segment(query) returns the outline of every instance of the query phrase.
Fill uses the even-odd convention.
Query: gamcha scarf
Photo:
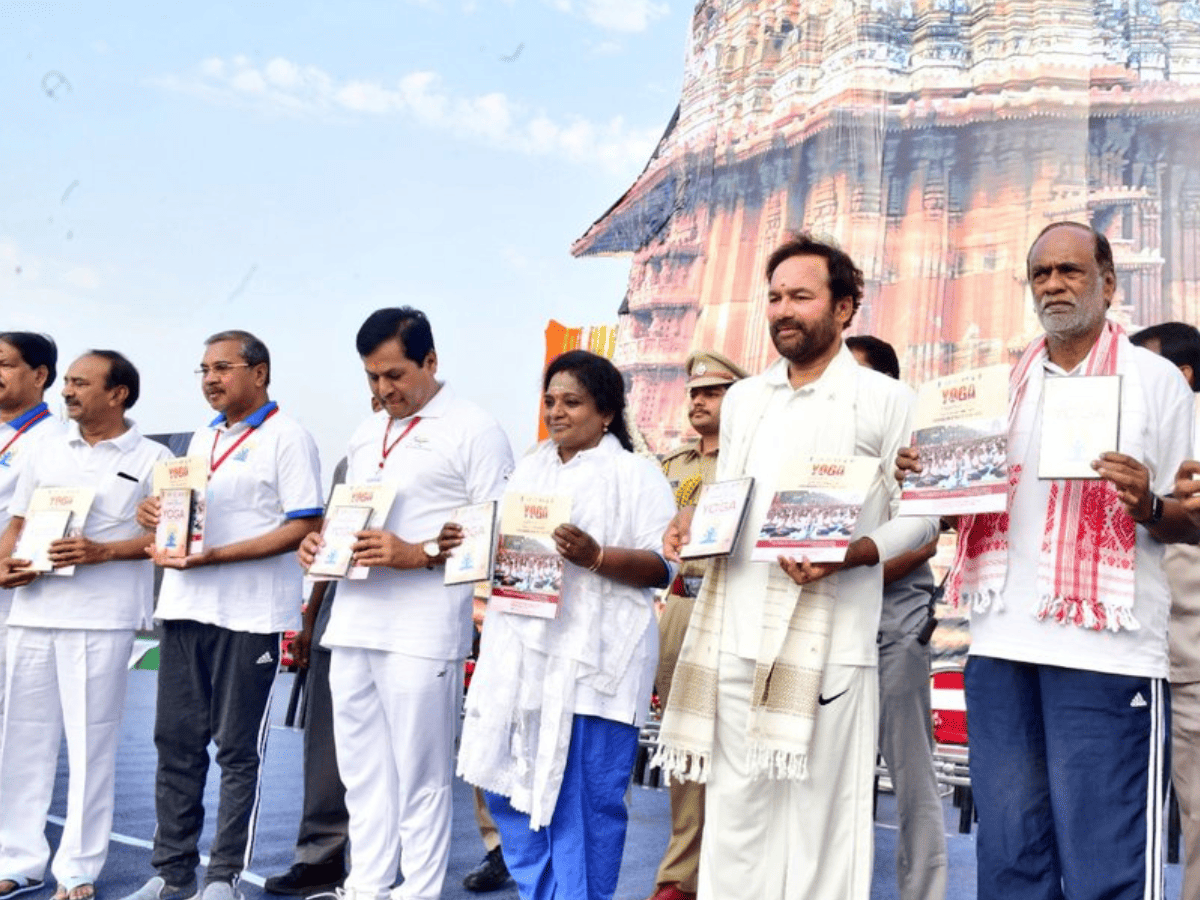
[[[1038,569],[1038,593],[1032,613],[1039,619],[1096,630],[1136,630],[1141,627],[1133,616],[1136,525],[1118,498],[1116,486],[1105,480],[1055,480],[1050,487]],[[994,604],[999,608],[1008,566],[1008,512],[959,516],[959,542],[947,587],[947,599],[954,608],[964,601],[975,612],[985,612]],[[1013,433],[1017,413],[1028,389],[1041,393],[1047,342],[1044,335],[1028,346],[1010,375],[1009,434]],[[1084,375],[1107,375],[1120,373],[1131,346],[1122,327],[1108,320],[1084,367]],[[1123,409],[1124,429],[1138,435],[1143,416],[1141,409]],[[1023,473],[1021,465],[1013,465],[1009,477],[1009,508]],[[1140,396],[1140,392],[1132,389],[1127,396]]]

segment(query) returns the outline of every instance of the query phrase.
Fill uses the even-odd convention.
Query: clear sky
[[[500,418],[518,454],[534,441],[545,324],[553,317],[569,325],[614,323],[629,272],[628,259],[572,259],[569,245],[625,191],[643,167],[677,102],[691,7],[680,0],[460,0],[164,4],[160,3],[0,0],[0,328],[45,331],[55,336],[65,362],[92,346],[125,351],[143,373],[143,396],[131,415],[145,431],[192,431],[212,418],[193,375],[206,335],[225,328],[248,328],[266,341],[273,356],[272,397],[314,431],[327,478],[352,429],[368,411],[366,385],[352,340],[362,318],[379,306],[410,304],[427,311],[433,326],[442,377]]]

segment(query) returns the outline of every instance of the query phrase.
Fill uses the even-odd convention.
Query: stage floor
[[[116,900],[140,886],[150,875],[150,841],[154,832],[153,789],[155,754],[152,741],[156,672],[135,670],[131,674],[117,774],[116,814],[110,855],[97,886],[100,900]],[[250,869],[245,873],[241,887],[249,900],[270,897],[260,890],[263,879],[284,870],[291,864],[301,800],[301,732],[282,726],[293,676],[284,674],[277,681],[263,782],[263,802]],[[631,790],[630,824],[617,895],[618,900],[639,900],[651,893],[657,865],[670,829],[666,791],[635,786]],[[470,787],[456,780],[452,851],[443,897],[448,900],[482,896],[516,900],[518,894],[512,885],[488,895],[471,894],[461,886],[462,877],[479,862],[484,852],[474,820]],[[878,803],[872,900],[886,900],[897,897],[894,872],[895,806],[891,794],[882,793]],[[945,804],[951,883],[948,900],[967,900],[976,896],[975,881],[974,836],[957,833],[958,812],[946,799]],[[66,798],[66,756],[61,754],[48,834],[56,843]],[[216,769],[214,763],[205,800],[207,816],[201,850],[207,849],[216,807]],[[1167,866],[1167,897],[1178,896],[1181,875],[1179,865]],[[48,898],[53,888],[49,886],[44,891],[25,895],[33,900]]]

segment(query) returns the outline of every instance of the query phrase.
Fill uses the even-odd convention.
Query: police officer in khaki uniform
[[[712,480],[716,471],[721,403],[729,385],[747,376],[747,372],[727,358],[714,352],[698,351],[691,354],[685,364],[689,397],[689,422],[699,437],[666,455],[661,463],[680,507],[694,505],[702,484]],[[695,782],[671,782],[669,789],[672,825],[671,838],[657,873],[656,890],[649,900],[694,900],[704,813],[704,786]],[[691,615],[695,597],[706,569],[705,561],[686,562],[670,589],[660,621],[660,654],[656,685],[662,706],[668,703],[671,680]]]

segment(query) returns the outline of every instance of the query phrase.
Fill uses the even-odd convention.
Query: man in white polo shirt
[[[91,351],[73,363],[65,376],[63,394],[72,424],[66,434],[45,439],[23,469],[8,510],[13,515],[0,540],[0,588],[15,588],[7,635],[9,700],[0,759],[0,897],[40,888],[51,852],[44,833],[64,725],[67,733],[70,775],[66,821],[53,865],[58,900],[87,900],[95,894],[94,884],[106,858],[113,815],[115,765],[134,630],[148,625],[152,609],[152,568],[144,553],[151,536],[135,522],[137,504],[150,492],[153,464],[170,455],[166,448],[145,438],[124,414],[139,398],[139,373],[123,356],[112,351]],[[48,556],[55,567],[76,566],[70,577],[36,574],[26,561],[12,556],[37,487],[92,488],[96,494],[84,521],[70,524],[70,536],[52,542]]]
[[[372,568],[367,579],[343,581],[322,642],[332,649],[330,678],[336,747],[350,818],[351,868],[344,885],[352,900],[383,900],[389,896],[402,846],[404,883],[392,896],[397,900],[440,897],[450,844],[452,755],[462,693],[462,662],[472,646],[471,585],[444,587],[437,536],[457,506],[500,497],[513,459],[505,433],[491,416],[436,379],[437,361],[430,324],[422,312],[407,307],[377,310],[361,325],[356,342],[371,388],[385,408],[358,427],[349,444],[347,484],[377,482],[395,486],[396,497],[383,528],[361,532],[354,547],[355,563]],[[307,568],[322,544],[315,533],[300,546],[300,560]]]
[[[192,438],[187,454],[209,459],[204,552],[181,559],[155,554],[155,562],[165,568],[156,616],[162,623],[155,740],[158,756],[155,793],[157,821],[152,860],[157,873],[129,900],[183,900],[196,894],[197,847],[203,823],[203,793],[209,762],[206,745],[213,740],[221,773],[217,822],[202,894],[203,900],[229,900],[236,895],[236,882],[251,853],[253,825],[271,692],[276,674],[281,632],[298,627],[302,577],[289,554],[320,521],[322,498],[317,451],[311,436],[269,400],[270,361],[266,345],[246,331],[225,331],[210,337],[199,371],[205,398],[220,415]],[[158,501],[154,497],[141,505],[138,519],[149,527],[157,523]]]
[[[57,349],[53,340],[47,335],[16,331],[0,333],[0,532],[7,527],[9,520],[8,508],[20,473],[29,460],[34,458],[41,440],[63,434],[63,426],[50,412],[43,398],[44,393],[54,382],[56,375]],[[12,595],[0,591],[0,672],[4,671],[5,645],[4,636]],[[4,710],[4,688],[0,680],[0,727]]]

